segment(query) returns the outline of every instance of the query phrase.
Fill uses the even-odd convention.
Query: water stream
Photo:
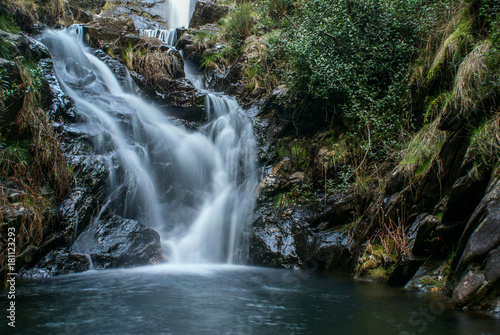
[[[84,45],[80,28],[76,27],[63,31],[47,31],[41,39],[51,52],[57,76],[62,88],[74,101],[78,112],[83,122],[75,126],[91,138],[97,155],[102,155],[108,161],[110,204],[115,212],[125,218],[139,219],[142,223],[155,229],[160,233],[165,252],[171,262],[184,263],[240,263],[245,261],[247,244],[245,231],[254,206],[254,192],[257,182],[255,141],[251,121],[233,98],[209,92],[199,86],[207,95],[206,107],[208,122],[194,133],[176,125],[166,113],[134,94],[124,89],[111,70]],[[190,17],[189,3],[180,5],[180,1],[173,1],[184,14],[178,17]],[[192,80],[195,85],[202,85],[193,74]],[[184,21],[178,24],[188,25]]]

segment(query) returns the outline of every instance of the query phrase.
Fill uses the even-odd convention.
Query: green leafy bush
[[[235,44],[239,44],[242,46],[245,38],[249,36],[252,30],[254,24],[254,20],[252,14],[252,5],[249,3],[244,3],[236,8],[234,12],[229,17],[225,23],[224,35],[227,40],[234,45]]]
[[[292,56],[293,68],[291,75],[291,86],[336,111],[347,127],[354,130],[363,129],[368,125],[374,129],[381,128],[381,132],[397,130],[393,125],[398,123],[397,109],[403,104],[402,97],[405,88],[407,69],[415,54],[419,28],[416,19],[417,1],[405,0],[392,1],[376,0],[353,0],[349,2],[330,0],[312,0],[303,3],[300,15],[294,18],[297,28],[290,27],[294,32],[294,36],[288,40],[288,47]]]

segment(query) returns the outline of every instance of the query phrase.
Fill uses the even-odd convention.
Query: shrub
[[[225,22],[224,33],[225,39],[233,44],[240,44],[241,46],[245,38],[249,36],[252,30],[254,24],[254,20],[252,14],[252,5],[248,3],[244,3],[236,8],[236,9],[229,17]]]
[[[303,3],[300,14],[293,18],[296,27],[290,26],[293,35],[288,40],[287,47],[290,54],[293,68],[288,85],[296,91],[303,92],[311,100],[316,101],[312,108],[325,107],[352,132],[371,136],[372,142],[385,141],[395,134],[399,132],[399,114],[404,104],[403,98],[407,81],[407,70],[416,53],[416,45],[418,40],[417,1],[350,0],[350,7],[344,1],[324,0],[313,0]],[[369,153],[374,155],[376,147]]]

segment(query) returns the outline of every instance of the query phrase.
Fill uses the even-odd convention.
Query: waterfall
[[[158,39],[170,46],[175,46],[177,38],[176,34],[177,28],[187,28],[192,14],[194,10],[197,0],[169,0],[169,6],[168,21],[169,29],[145,29],[140,31],[140,36],[153,37]]]
[[[187,130],[177,125],[161,110],[125,89],[109,68],[84,45],[78,28],[62,31],[48,31],[43,34],[42,41],[51,52],[57,77],[63,89],[73,100],[82,121],[71,126],[92,140],[96,153],[108,162],[110,206],[115,213],[124,217],[136,219],[158,231],[168,258],[173,262],[188,263],[239,263],[245,260],[246,231],[254,206],[254,192],[257,183],[256,162],[256,144],[250,119],[232,98],[211,93],[207,97],[208,122],[195,132]]]
[[[176,30],[175,28],[167,30],[163,29],[145,29],[140,31],[140,36],[152,37],[156,38],[160,40],[164,43],[170,46],[174,46],[177,38],[176,37]]]
[[[182,27],[187,28],[189,24],[190,19],[195,7],[197,0],[169,0],[169,7],[168,20],[169,28],[173,29]]]

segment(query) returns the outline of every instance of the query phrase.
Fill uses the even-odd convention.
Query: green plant
[[[473,131],[468,149],[466,155],[471,160],[476,161],[491,168],[496,166],[498,164],[500,155],[500,116],[496,115],[493,118],[485,122]]]
[[[20,29],[16,22],[11,16],[7,16],[1,13],[0,18],[0,30],[11,33],[19,33]],[[4,58],[6,57],[1,57]]]
[[[446,138],[446,134],[438,128],[439,124],[439,119],[437,119],[430,124],[425,126],[421,130],[411,137],[406,149],[403,151],[402,158],[400,162],[406,172],[411,173],[415,172],[417,176],[423,174],[430,165],[431,161],[436,157],[440,149]]]
[[[245,38],[249,36],[252,30],[254,23],[254,19],[252,14],[253,10],[251,3],[244,3],[236,7],[236,8],[223,23],[224,27],[224,33],[225,39],[231,43],[235,48],[240,49],[243,47],[243,42]]]
[[[204,50],[208,48],[211,48],[215,46],[218,40],[218,36],[215,32],[209,31],[198,31],[193,34],[194,43],[193,43],[195,47],[199,50]]]

